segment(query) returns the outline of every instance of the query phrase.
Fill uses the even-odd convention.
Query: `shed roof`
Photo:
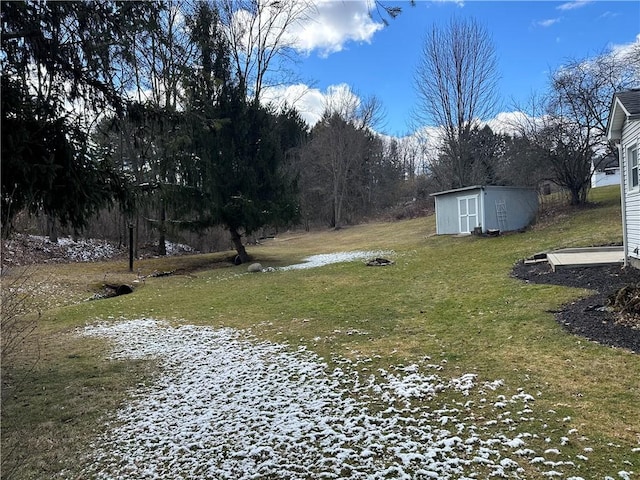
[[[622,128],[625,120],[640,120],[640,89],[634,89],[626,91],[618,92],[614,94],[607,125],[607,137],[609,141],[619,140],[621,138]]]
[[[438,196],[452,193],[456,193],[480,189],[499,189],[503,190],[507,189],[514,190],[535,190],[529,187],[508,186],[490,185],[476,185],[454,189],[438,192],[430,194],[430,196]]]

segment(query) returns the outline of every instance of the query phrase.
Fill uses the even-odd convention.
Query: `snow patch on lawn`
[[[327,254],[322,254],[314,255],[304,258],[302,263],[290,265],[278,268],[278,270],[295,270],[315,268],[331,264],[349,262],[360,260],[370,259],[390,254],[389,252],[377,251],[353,251],[351,252],[339,252]]]
[[[18,265],[36,263],[90,262],[107,260],[115,258],[128,256],[128,246],[118,246],[105,240],[81,238],[75,240],[70,237],[59,237],[57,242],[51,242],[48,237],[35,235],[21,234],[14,234],[12,238],[3,241],[3,265]],[[197,253],[194,249],[187,245],[165,241],[167,255],[181,255],[187,253]]]
[[[338,366],[331,372],[324,360],[302,347],[293,351],[289,346],[255,339],[247,333],[231,329],[185,325],[173,326],[151,318],[86,326],[82,334],[112,340],[111,359],[156,359],[160,374],[149,384],[140,384],[123,407],[111,419],[107,433],[90,446],[86,466],[78,478],[117,479],[123,478],[156,479],[348,478],[353,479],[419,478],[460,479],[500,477],[525,478],[537,459],[543,477],[572,474],[574,462],[562,462],[554,450],[554,462],[547,462],[529,442],[536,436],[525,432],[527,421],[513,422],[510,411],[532,411],[534,397],[521,390],[514,396],[499,395],[476,402],[468,395],[485,396],[487,384],[498,390],[502,382],[478,383],[477,374],[464,374],[445,379],[442,365],[415,364],[367,373],[360,367],[371,359],[334,359]],[[498,399],[506,408],[491,408]],[[556,446],[547,444],[545,454]]]
[[[16,234],[9,240],[4,241],[3,248],[3,263],[8,264],[22,263],[26,256],[27,260],[34,261],[40,261],[44,263],[72,262],[89,262],[109,259],[124,253],[125,249],[116,246],[106,241],[94,239],[79,239],[75,241],[69,237],[60,237],[57,243],[51,242],[47,237],[22,234]]]

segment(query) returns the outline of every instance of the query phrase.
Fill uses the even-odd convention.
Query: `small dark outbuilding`
[[[436,234],[465,234],[472,233],[477,229],[483,233],[494,231],[505,232],[519,230],[530,225],[535,218],[538,210],[538,194],[534,189],[522,187],[498,186],[483,186],[478,185],[440,192],[432,194],[435,200],[436,222]]]

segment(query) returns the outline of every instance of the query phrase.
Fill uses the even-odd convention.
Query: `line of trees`
[[[249,258],[244,246],[245,237],[265,227],[297,223],[340,227],[436,191],[478,184],[536,185],[549,180],[568,190],[573,204],[585,202],[593,166],[608,153],[604,130],[612,92],[637,84],[640,70],[640,47],[624,55],[604,54],[588,61],[572,61],[551,76],[549,90],[520,112],[510,134],[496,133],[480,121],[496,114],[498,73],[495,48],[486,29],[473,20],[455,19],[443,27],[435,27],[426,35],[415,80],[417,92],[416,128],[435,124],[438,133],[422,145],[416,138],[386,139],[375,133],[383,113],[378,99],[345,95],[327,105],[320,121],[310,130],[293,108],[273,109],[260,103],[261,92],[282,80],[296,49],[286,29],[310,15],[312,4],[291,0],[267,3],[256,0],[204,2],[197,1],[117,2],[2,2],[2,177],[1,212],[3,231],[7,235],[19,211],[46,215],[52,228],[58,224],[80,232],[98,212],[111,207],[122,228],[133,222],[137,231],[150,230],[158,241],[158,253],[164,254],[166,237],[177,231],[201,232],[224,227],[243,262]],[[392,17],[400,12],[375,2],[374,7]]]
[[[271,59],[262,59],[260,50],[251,49],[243,53],[244,68],[238,70],[242,40],[224,33],[218,4],[202,2],[111,2],[88,2],[3,2],[2,151],[2,225],[7,233],[16,214],[24,209],[44,215],[74,229],[83,229],[96,212],[116,201],[130,221],[151,223],[159,235],[159,254],[164,254],[165,236],[169,226],[199,230],[218,224],[227,229],[242,261],[249,259],[240,237],[267,223],[284,223],[297,220],[295,180],[283,174],[286,153],[301,142],[307,128],[295,111],[274,112],[260,104],[257,98]],[[222,2],[223,12],[232,22],[238,12],[232,2]],[[270,26],[250,34],[259,40],[275,35]],[[296,2],[278,2],[279,13],[289,9],[296,16]],[[257,57],[257,72],[246,66],[252,64]]]
[[[612,151],[606,139],[606,124],[613,92],[640,86],[640,44],[635,44],[627,51],[607,52],[590,59],[569,61],[550,76],[548,91],[532,98],[530,104],[519,108],[512,124],[507,127],[511,135],[498,135],[481,122],[495,116],[497,104],[496,89],[499,77],[495,49],[488,31],[474,20],[454,19],[447,25],[433,27],[426,36],[415,80],[418,101],[415,116],[419,127],[429,123],[440,128],[437,154],[428,158],[428,175],[437,189],[450,189],[479,184],[513,184],[537,186],[543,182],[552,182],[569,192],[570,204],[585,204],[594,171]]]
[[[381,117],[381,104],[375,97],[360,99],[347,93],[326,106],[323,116],[310,132],[309,140],[301,152],[298,170],[302,185],[301,200],[305,222],[322,222],[336,228],[389,207],[397,201],[403,181],[403,170],[383,140],[373,130]]]
[[[164,254],[167,235],[178,230],[202,232],[213,227],[226,229],[242,262],[249,259],[242,239],[263,227],[293,224],[304,215],[305,222],[338,225],[391,203],[396,195],[380,186],[392,184],[403,176],[395,166],[386,165],[385,145],[371,130],[380,107],[375,99],[359,104],[328,105],[324,118],[311,132],[293,108],[273,109],[260,103],[260,94],[272,81],[278,83],[285,63],[296,53],[285,31],[296,22],[304,20],[313,5],[295,0],[266,3],[256,0],[223,2],[175,1],[151,2],[7,2],[2,4],[2,227],[7,235],[17,214],[24,211],[45,216],[51,221],[50,237],[55,240],[57,224],[80,232],[98,212],[113,207],[123,228],[128,224],[155,232],[159,254]]]

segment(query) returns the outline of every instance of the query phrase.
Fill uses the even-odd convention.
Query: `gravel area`
[[[594,290],[594,295],[563,306],[561,310],[554,312],[559,323],[568,331],[604,345],[624,348],[640,354],[640,324],[618,315],[605,305],[607,297],[627,285],[640,283],[640,270],[631,267],[625,268],[619,265],[560,269],[554,272],[548,263],[526,265],[522,261],[515,265],[511,275],[526,282],[541,284],[550,284]]]

